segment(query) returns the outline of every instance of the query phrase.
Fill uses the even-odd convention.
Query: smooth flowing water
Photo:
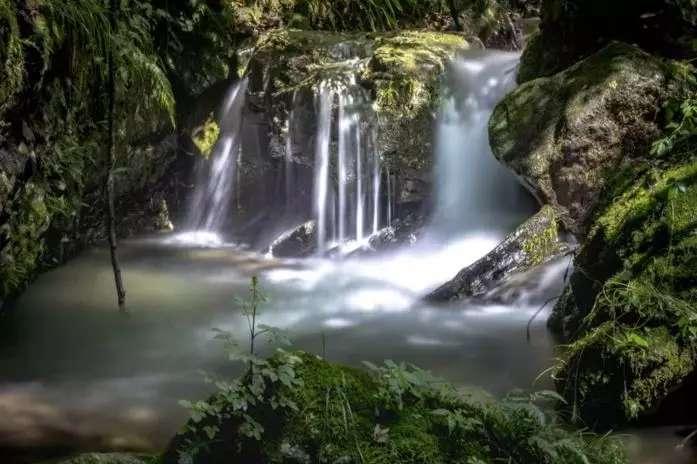
[[[356,84],[355,74],[347,73],[346,75],[321,82],[317,91],[317,122],[314,193],[314,213],[317,226],[317,250],[321,253],[334,246],[343,244],[349,241],[361,241],[369,234],[377,232],[380,225],[380,205],[381,167],[375,144],[375,115],[365,89]]]

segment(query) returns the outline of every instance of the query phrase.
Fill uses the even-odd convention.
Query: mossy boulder
[[[608,202],[600,208],[592,229],[577,258],[574,273],[564,296],[557,305],[550,324],[571,342],[558,376],[560,390],[584,420],[606,426],[620,424],[659,412],[663,403],[687,384],[697,365],[697,153],[680,153],[677,160],[660,160],[653,165],[628,166],[617,176],[607,194]],[[685,411],[697,412],[697,403],[692,399],[682,403],[677,411],[660,411],[667,416],[685,417]],[[673,167],[659,166],[672,161]]]
[[[398,173],[406,174],[410,170],[430,172],[431,165],[433,114],[437,113],[441,88],[441,78],[448,64],[458,52],[469,48],[469,43],[462,35],[430,32],[405,31],[400,33],[376,38],[374,50],[362,80],[374,93],[379,122],[379,148]]]
[[[647,153],[651,144],[661,133],[655,114],[665,100],[670,79],[670,71],[663,61],[632,46],[621,43],[614,43],[566,70],[551,77],[536,79],[521,86],[505,98],[496,108],[490,122],[490,140],[495,156],[519,175],[534,195],[544,204],[549,204],[558,209],[568,229],[581,236],[587,231],[592,213],[605,184],[607,175],[629,158]]]
[[[273,375],[262,388],[265,399],[244,410],[244,414],[228,414],[240,397],[232,390],[223,390],[219,401],[209,401],[222,419],[217,431],[210,428],[216,421],[199,415],[188,427],[189,431],[175,439],[163,459],[164,464],[176,464],[181,457],[194,464],[253,463],[360,463],[479,464],[501,462],[546,462],[555,464],[578,462],[619,464],[626,461],[620,446],[612,439],[593,439],[565,431],[548,415],[531,403],[527,396],[497,401],[483,393],[462,392],[416,368],[387,362],[384,367],[372,366],[369,372],[329,363],[313,355],[284,353],[273,358],[270,369],[287,380],[273,382]],[[251,422],[259,435],[245,436]]]

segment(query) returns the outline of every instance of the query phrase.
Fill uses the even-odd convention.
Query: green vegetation
[[[567,293],[556,309],[552,323],[573,341],[564,351],[564,360],[559,369],[559,387],[566,398],[574,404],[573,413],[587,422],[614,425],[637,419],[650,413],[694,372],[697,361],[697,239],[697,132],[694,125],[692,104],[695,88],[694,70],[677,64],[678,73],[672,85],[680,89],[665,103],[666,130],[642,163],[627,164],[624,169],[612,178],[594,220],[594,224],[577,260],[577,269]]]
[[[241,353],[230,334],[218,331],[217,338],[224,341],[228,358],[248,365],[247,374],[236,380],[213,379],[217,392],[207,401],[183,402],[192,412],[191,420],[163,459],[165,463],[282,462],[411,463],[429,464],[448,463],[477,464],[501,462],[568,464],[580,462],[618,464],[627,462],[621,447],[613,438],[566,430],[549,411],[535,404],[560,398],[553,392],[541,392],[531,395],[516,393],[499,402],[483,393],[459,391],[447,383],[414,366],[386,361],[382,367],[366,362],[367,371],[336,365],[308,353],[279,351],[269,359],[258,358],[254,352],[254,340],[258,335],[276,333],[271,328],[255,325],[259,306],[264,300],[255,277],[250,287],[250,298],[240,302],[250,329],[250,353]]]

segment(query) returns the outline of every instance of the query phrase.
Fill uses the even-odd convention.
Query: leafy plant
[[[237,304],[248,323],[249,331],[249,351],[241,350],[234,335],[229,332],[215,329],[215,339],[223,342],[225,353],[230,361],[239,362],[247,366],[247,371],[241,378],[230,381],[212,376],[206,376],[206,381],[214,385],[217,391],[209,400],[196,402],[184,401],[179,403],[191,411],[191,419],[186,429],[199,439],[187,441],[184,448],[180,450],[180,463],[184,464],[192,462],[197,454],[215,442],[223,424],[227,421],[234,420],[241,436],[258,441],[262,439],[264,428],[249,412],[251,408],[264,404],[268,405],[274,410],[298,410],[297,405],[287,393],[303,385],[302,381],[296,374],[296,366],[302,362],[301,358],[279,348],[275,357],[271,360],[258,357],[255,353],[255,341],[259,336],[266,335],[270,343],[288,344],[288,340],[281,330],[268,326],[257,324],[260,306],[268,300],[260,288],[258,279],[255,275],[251,280],[248,299],[236,299]]]
[[[666,155],[683,142],[697,135],[697,74],[694,67],[687,63],[673,65],[676,78],[677,96],[669,100],[664,109],[667,122],[666,129],[666,135],[653,143],[651,153],[658,156]]]

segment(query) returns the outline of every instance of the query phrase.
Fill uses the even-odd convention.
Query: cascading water
[[[210,159],[204,182],[200,183],[195,193],[187,222],[189,230],[201,236],[220,233],[223,227],[228,220],[234,199],[237,165],[241,147],[242,114],[244,109],[247,86],[247,79],[242,79],[233,85],[226,96],[221,112],[220,125],[221,134]]]
[[[456,59],[451,65],[443,84],[448,96],[442,105],[436,128],[436,159],[434,175],[435,192],[435,209],[429,231],[440,240],[476,233],[505,233],[520,222],[531,209],[530,197],[511,173],[498,163],[491,151],[488,136],[488,122],[497,103],[515,87],[515,78],[519,57],[517,53],[486,51],[482,52],[470,52]]]
[[[314,213],[317,224],[317,249],[321,253],[336,245],[340,246],[350,241],[362,241],[368,234],[377,232],[380,225],[380,204],[381,172],[380,161],[376,148],[375,117],[366,90],[357,85],[354,73],[340,78],[322,81],[317,90],[317,123],[314,192]]]

